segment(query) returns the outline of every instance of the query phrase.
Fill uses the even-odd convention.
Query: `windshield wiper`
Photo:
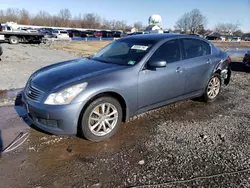
[[[102,59],[98,59],[94,58],[92,59],[98,61],[109,64],[111,63]]]

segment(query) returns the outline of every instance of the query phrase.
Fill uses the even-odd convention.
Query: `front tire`
[[[84,137],[89,140],[92,141],[96,142],[105,140],[113,136],[117,131],[120,126],[122,119],[122,109],[120,103],[115,99],[111,97],[101,97],[91,102],[88,106],[85,111],[82,117],[81,126],[81,132]]]
[[[209,81],[207,85],[204,93],[202,97],[202,100],[205,102],[214,102],[216,100],[220,93],[221,89],[221,83],[222,85],[220,74],[216,73],[209,79]]]

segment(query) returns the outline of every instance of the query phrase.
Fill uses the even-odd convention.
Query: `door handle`
[[[212,62],[212,60],[208,59],[207,64],[211,64]]]
[[[184,70],[180,67],[179,66],[176,70],[177,73],[182,73],[183,71]]]

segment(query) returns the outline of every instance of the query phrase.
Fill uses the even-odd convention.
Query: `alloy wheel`
[[[97,136],[104,136],[110,133],[115,127],[117,123],[118,119],[118,111],[116,107],[110,103],[102,103],[95,107],[90,114],[89,118],[88,123],[89,128],[92,133]]]
[[[207,96],[211,99],[213,99],[219,94],[220,90],[221,82],[220,84],[220,79],[217,77],[213,77],[210,81],[208,85],[207,92]]]

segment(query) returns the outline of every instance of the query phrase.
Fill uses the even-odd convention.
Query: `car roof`
[[[132,35],[125,37],[121,38],[124,39],[133,39],[138,40],[136,39],[141,40],[151,40],[157,42],[171,37],[178,36],[187,36],[187,35],[172,33],[163,33],[153,34],[149,33],[151,34],[146,34]]]

